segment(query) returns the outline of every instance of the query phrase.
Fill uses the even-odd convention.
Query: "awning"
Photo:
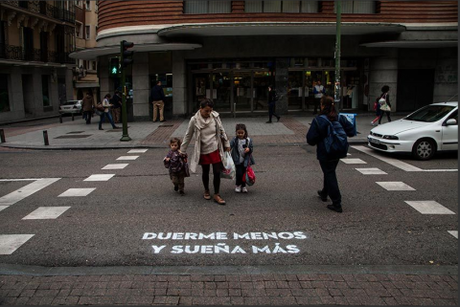
[[[387,47],[396,48],[439,48],[458,47],[458,41],[450,40],[421,40],[413,41],[395,40],[393,41],[388,41],[376,42],[360,44],[360,46],[375,48],[389,48]]]

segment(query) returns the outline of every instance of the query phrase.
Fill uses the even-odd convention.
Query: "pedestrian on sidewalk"
[[[110,111],[110,107],[113,105],[109,103],[111,96],[110,94],[106,94],[103,100],[102,105],[104,107],[104,111],[101,112],[99,124],[99,130],[103,130],[102,125],[106,117],[108,118],[114,130],[115,129],[120,129],[114,124]]]
[[[323,85],[321,85],[321,81],[319,80],[317,80],[315,86],[313,87],[314,99],[314,109],[313,113],[314,115],[317,114],[317,110],[320,105],[321,101],[321,99],[325,94],[325,89]]]
[[[278,100],[278,96],[275,89],[274,89],[273,85],[269,85],[268,89],[269,91],[268,103],[269,109],[269,120],[265,123],[272,123],[272,116],[276,116],[278,122],[280,120],[280,116],[276,114],[275,115],[276,101]]]
[[[382,111],[381,112],[379,101],[380,97],[381,96],[377,97],[376,102],[374,104],[374,109],[376,112],[376,118],[371,121],[371,124],[374,126],[376,122],[380,119]]]
[[[230,151],[230,145],[219,115],[220,114],[213,110],[214,104],[211,99],[206,99],[200,102],[200,108],[190,120],[188,127],[181,146],[182,152],[186,152],[192,138],[195,135],[194,151],[190,163],[190,171],[195,173],[198,163],[202,168],[202,180],[204,187],[204,193],[203,197],[207,200],[211,199],[209,184],[209,176],[211,165],[213,170],[213,181],[214,193],[213,197],[214,201],[220,205],[224,205],[227,203],[220,197],[220,183],[221,179],[220,175],[222,166],[222,159],[224,155],[224,151]]]
[[[389,91],[390,89],[388,85],[384,85],[381,90],[382,92],[382,94],[381,94],[379,102],[381,111],[380,117],[378,123],[380,126],[381,122],[381,121],[384,115],[388,116],[387,117],[388,122],[391,122],[390,111],[391,113],[391,106],[389,96]],[[390,107],[388,108],[390,109],[386,109],[386,106]]]
[[[164,103],[165,97],[161,81],[157,81],[155,86],[151,89],[151,93],[150,98],[152,102],[153,106],[153,122],[156,122],[158,113],[157,108],[159,111],[159,118],[160,122],[164,122],[165,121],[164,116]]]
[[[180,139],[176,138],[171,138],[169,146],[170,150],[163,160],[165,167],[169,169],[170,178],[174,186],[174,190],[179,192],[182,197],[185,193],[184,190],[185,184],[186,170],[187,154],[180,152],[181,144]]]
[[[254,160],[252,156],[253,149],[253,145],[252,141],[248,136],[247,127],[243,124],[237,124],[235,129],[236,135],[230,142],[231,151],[231,155],[235,165],[236,171],[236,183],[235,192],[239,193],[241,192],[248,193],[247,187],[245,182],[243,182],[243,177],[245,174],[248,163],[255,164]]]
[[[121,113],[122,101],[121,92],[118,90],[116,90],[111,102],[113,106],[112,107],[112,111],[113,119],[114,123],[120,123],[120,118]]]
[[[93,113],[93,105],[94,103],[92,95],[90,92],[87,92],[85,97],[83,98],[82,103],[83,117],[86,121],[86,124],[91,124],[91,120]]]
[[[313,146],[317,145],[317,157],[324,176],[323,185],[322,190],[318,190],[317,192],[322,201],[327,201],[327,195],[332,199],[332,205],[327,205],[328,209],[341,213],[342,211],[341,195],[336,174],[336,168],[341,157],[330,154],[326,151],[325,139],[328,135],[329,129],[332,129],[331,122],[338,121],[345,131],[346,135],[350,137],[354,136],[354,126],[343,116],[339,116],[334,104],[334,99],[330,96],[323,96],[321,100],[320,111],[319,115],[314,118],[307,134],[307,143]],[[325,114],[327,120],[321,116]]]

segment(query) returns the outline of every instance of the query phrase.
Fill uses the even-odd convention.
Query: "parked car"
[[[405,117],[401,119],[380,125],[372,129],[368,137],[368,144],[370,148],[380,151],[410,153],[416,158],[422,160],[427,160],[433,157],[437,151],[445,151],[458,150],[458,102],[446,102],[442,103],[434,103],[421,108]]]
[[[61,104],[59,107],[59,113],[62,114],[81,114],[82,112],[82,100],[67,100],[66,102]]]

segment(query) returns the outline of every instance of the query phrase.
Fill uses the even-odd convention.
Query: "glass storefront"
[[[236,113],[241,112],[268,112],[268,87],[271,83],[276,86],[275,80],[276,68],[274,58],[266,60],[240,61],[231,60],[211,62],[189,63],[189,70],[193,87],[193,106],[191,112],[195,112],[199,107],[199,102],[206,97],[214,100],[216,109],[220,112]],[[335,68],[333,59],[319,58],[291,58],[287,77],[287,97],[285,101],[289,111],[306,111],[314,109],[314,95],[313,90],[318,81],[324,86],[328,95],[334,95]],[[341,63],[342,67],[341,81],[342,85],[341,95],[343,100],[343,108],[358,108],[358,98],[357,91],[359,83],[359,73],[356,60],[345,60]]]

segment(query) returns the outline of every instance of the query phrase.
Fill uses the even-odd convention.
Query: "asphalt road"
[[[136,266],[140,265],[197,266],[314,265],[456,265],[458,261],[458,240],[447,231],[458,230],[458,171],[444,171],[458,168],[457,154],[443,154],[430,161],[420,162],[405,156],[395,156],[399,160],[428,171],[408,172],[395,165],[351,147],[349,158],[360,159],[367,164],[339,164],[338,174],[342,195],[344,212],[340,214],[328,210],[316,194],[322,183],[322,175],[315,154],[315,148],[307,146],[258,146],[254,153],[257,181],[247,194],[234,193],[234,182],[222,178],[221,195],[228,203],[224,206],[202,199],[201,173],[186,179],[185,197],[174,191],[167,172],[162,163],[166,150],[151,148],[146,153],[128,154],[126,150],[74,151],[43,151],[9,150],[0,151],[0,180],[15,179],[62,178],[54,183],[34,193],[0,212],[0,234],[34,234],[34,236],[10,255],[0,255],[0,263],[52,266]],[[421,214],[404,201],[435,201],[455,214]],[[39,207],[56,207],[71,206],[55,219],[22,219]],[[21,189],[35,181],[0,181],[0,197]],[[400,181],[415,189],[411,191],[387,191],[377,182]],[[72,197],[58,197],[71,188],[96,188],[88,196]],[[83,181],[92,174],[116,174],[109,181]],[[383,175],[364,175],[355,168],[377,168],[387,173]],[[101,170],[106,164],[128,163],[127,168],[116,170]],[[119,156],[140,156],[135,161],[116,161]],[[376,153],[380,158],[395,157]]]

